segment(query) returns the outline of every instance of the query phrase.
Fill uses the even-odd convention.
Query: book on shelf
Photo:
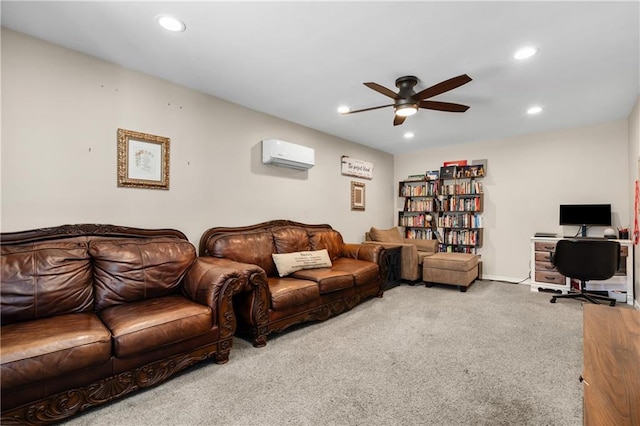
[[[423,229],[411,229],[409,228],[405,230],[405,239],[433,239],[434,235],[434,231],[429,228]]]
[[[415,175],[409,175],[407,179],[407,181],[418,181],[427,179],[425,174],[417,174]]]
[[[401,186],[400,191],[400,196],[405,197],[425,197],[434,196],[438,194],[439,188],[438,181],[414,181],[418,183],[411,182],[407,182]]]
[[[443,166],[447,167],[448,166],[466,166],[468,162],[466,161],[468,160],[457,160],[453,161],[447,161],[443,163]]]
[[[426,172],[426,178],[429,180],[435,180],[439,179],[439,170],[432,170]]]

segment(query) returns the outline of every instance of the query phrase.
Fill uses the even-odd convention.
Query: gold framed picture
[[[118,187],[127,187],[169,190],[169,160],[170,142],[169,138],[122,129],[118,129]]]
[[[365,184],[360,182],[351,181],[351,210],[365,210]]]

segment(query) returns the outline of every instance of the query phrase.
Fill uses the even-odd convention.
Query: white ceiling
[[[518,2],[420,2],[380,1],[330,2],[211,1],[205,2],[109,2],[1,1],[1,25],[129,68],[141,71],[277,117],[394,154],[453,144],[495,139],[599,123],[628,117],[639,94],[640,2]],[[420,78],[416,91],[466,72],[474,81],[431,99],[470,105],[468,112],[456,113],[422,110],[394,128],[392,107],[344,116],[335,112],[338,105],[347,105],[354,109],[389,104],[390,99],[362,85],[370,80],[395,91],[395,78],[410,74]],[[169,13],[181,18],[188,25],[184,33],[170,33],[160,28],[153,19],[156,15]],[[519,62],[511,57],[516,49],[529,43],[539,48],[538,56]],[[534,103],[544,107],[544,112],[530,117],[524,111]],[[411,141],[402,137],[407,130],[416,134]]]

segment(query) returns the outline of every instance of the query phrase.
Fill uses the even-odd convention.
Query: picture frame
[[[169,169],[170,139],[165,137],[119,128],[117,133],[118,155],[117,167],[118,179],[118,187],[126,187],[169,190]]]
[[[351,181],[351,210],[356,210],[365,211],[365,184],[361,182]]]
[[[460,177],[484,177],[484,166],[480,165],[470,165],[462,167],[462,176]]]

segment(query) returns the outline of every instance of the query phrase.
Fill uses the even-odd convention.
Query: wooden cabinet
[[[552,254],[555,250],[557,239],[541,238],[534,238],[532,241],[532,257],[531,261],[533,266],[532,281],[532,290],[538,291],[540,288],[550,290],[560,291],[564,293],[568,292],[569,286],[565,276],[559,273],[552,263],[551,258]]]

